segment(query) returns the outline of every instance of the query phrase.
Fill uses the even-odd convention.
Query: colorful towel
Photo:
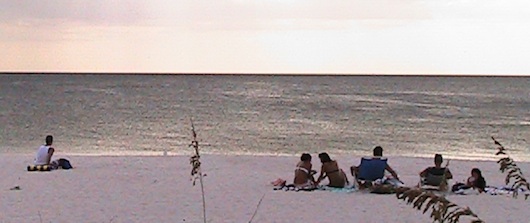
[[[354,185],[350,185],[343,188],[339,188],[326,186],[319,186],[317,189],[319,190],[335,192],[344,193],[352,193],[358,191],[356,187]]]
[[[291,191],[313,191],[317,189],[318,188],[312,187],[299,187],[292,185],[294,184],[290,184],[288,185],[282,185],[276,186],[272,189],[274,190]]]
[[[27,171],[51,171],[52,169],[53,168],[49,165],[28,165],[27,167]]]
[[[484,191],[488,194],[493,195],[508,195],[513,196],[513,192],[516,190],[512,188],[507,186],[495,187],[491,186],[487,186]],[[523,195],[523,196],[529,194],[530,194],[530,191],[520,188],[518,189],[518,194]]]

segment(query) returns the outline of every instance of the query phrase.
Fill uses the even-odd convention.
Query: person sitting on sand
[[[35,160],[34,159],[34,164],[37,165],[51,165],[53,164],[51,160],[55,150],[52,146],[53,140],[53,136],[49,135],[45,137],[45,145],[42,145],[38,148]]]
[[[443,176],[445,173],[445,179],[448,180],[453,178],[452,174],[448,168],[442,167],[441,166],[443,162],[443,158],[441,154],[435,154],[434,161],[435,166],[429,167],[425,169],[419,174],[421,178],[426,178],[429,174],[437,176]]]
[[[49,165],[50,169],[53,170],[61,168],[62,169],[69,169],[73,168],[69,160],[62,158],[52,161],[52,157],[55,151],[56,150],[52,147],[53,141],[53,136],[49,135],[45,137],[45,145],[43,145],[38,148],[36,156],[34,160],[34,165],[38,166],[45,165]]]
[[[295,174],[293,184],[286,185],[286,180],[279,178],[271,183],[271,184],[280,188],[286,187],[291,188],[313,189],[315,185],[315,181],[313,175],[317,172],[312,169],[312,165],[311,161],[312,159],[311,155],[307,153],[302,153],[300,160],[297,164],[294,172]]]
[[[468,178],[466,183],[456,183],[452,188],[452,192],[456,192],[460,190],[464,190],[472,188],[476,190],[481,193],[484,192],[486,186],[486,182],[479,168],[473,168],[471,172],[471,176]]]
[[[373,150],[373,155],[372,159],[381,159],[383,156],[383,148],[380,146],[376,146]],[[385,168],[385,170],[389,172],[396,180],[399,180],[398,174],[387,164]],[[354,176],[354,177],[359,175],[359,166],[351,166],[350,169],[352,176]]]
[[[295,170],[295,174],[293,184],[297,187],[303,188],[304,187],[313,187],[315,184],[315,180],[314,180],[313,176],[316,172],[312,169],[312,165],[311,161],[312,159],[311,155],[307,153],[303,153],[301,156],[300,161],[296,166]]]
[[[341,188],[345,187],[349,183],[346,175],[343,170],[339,168],[338,164],[335,160],[331,160],[330,156],[326,153],[319,153],[319,157],[322,163],[321,171],[317,181],[316,180],[316,185],[320,185],[319,184],[323,179],[327,177],[329,181],[329,182],[328,186],[332,187]]]

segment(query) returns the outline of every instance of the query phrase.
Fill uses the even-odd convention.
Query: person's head
[[[440,166],[443,162],[443,158],[441,154],[436,154],[435,153],[434,162],[436,166]]]
[[[480,169],[476,168],[473,168],[471,172],[471,174],[474,178],[475,176],[475,179],[481,178],[482,176]]]
[[[322,163],[324,163],[332,161],[329,155],[325,152],[321,153],[318,155]]]
[[[306,161],[310,162],[312,158],[310,154],[306,153],[303,153],[301,156],[301,161],[306,162]]]
[[[383,156],[383,148],[380,146],[376,146],[373,150],[373,156]]]
[[[52,145],[53,141],[53,136],[49,135],[47,135],[45,141],[47,146],[48,145]]]

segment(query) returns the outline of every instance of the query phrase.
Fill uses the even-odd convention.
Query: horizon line
[[[246,73],[206,72],[188,72],[190,73],[182,72],[48,72],[50,71],[42,72],[34,72],[11,71],[7,72],[0,72],[0,75],[148,75],[161,76],[165,75],[172,76],[191,76],[195,75],[200,76],[212,76],[216,75],[223,76],[421,76],[444,77],[530,77],[530,75],[520,74],[410,74],[398,73],[394,74],[360,73],[259,73],[261,72],[253,73]]]

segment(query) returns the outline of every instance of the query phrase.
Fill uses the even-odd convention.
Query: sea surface
[[[55,137],[54,145],[58,153],[69,154],[167,154],[191,154],[191,118],[198,135],[202,153],[218,154],[297,155],[303,152],[339,154],[370,155],[374,146],[381,145],[388,156],[411,156],[432,157],[435,152],[449,157],[467,159],[494,159],[495,149],[491,136],[495,137],[510,149],[509,153],[517,160],[530,160],[530,77],[381,76],[284,76],[216,75],[37,75],[0,74],[0,153],[34,153],[48,133]]]

